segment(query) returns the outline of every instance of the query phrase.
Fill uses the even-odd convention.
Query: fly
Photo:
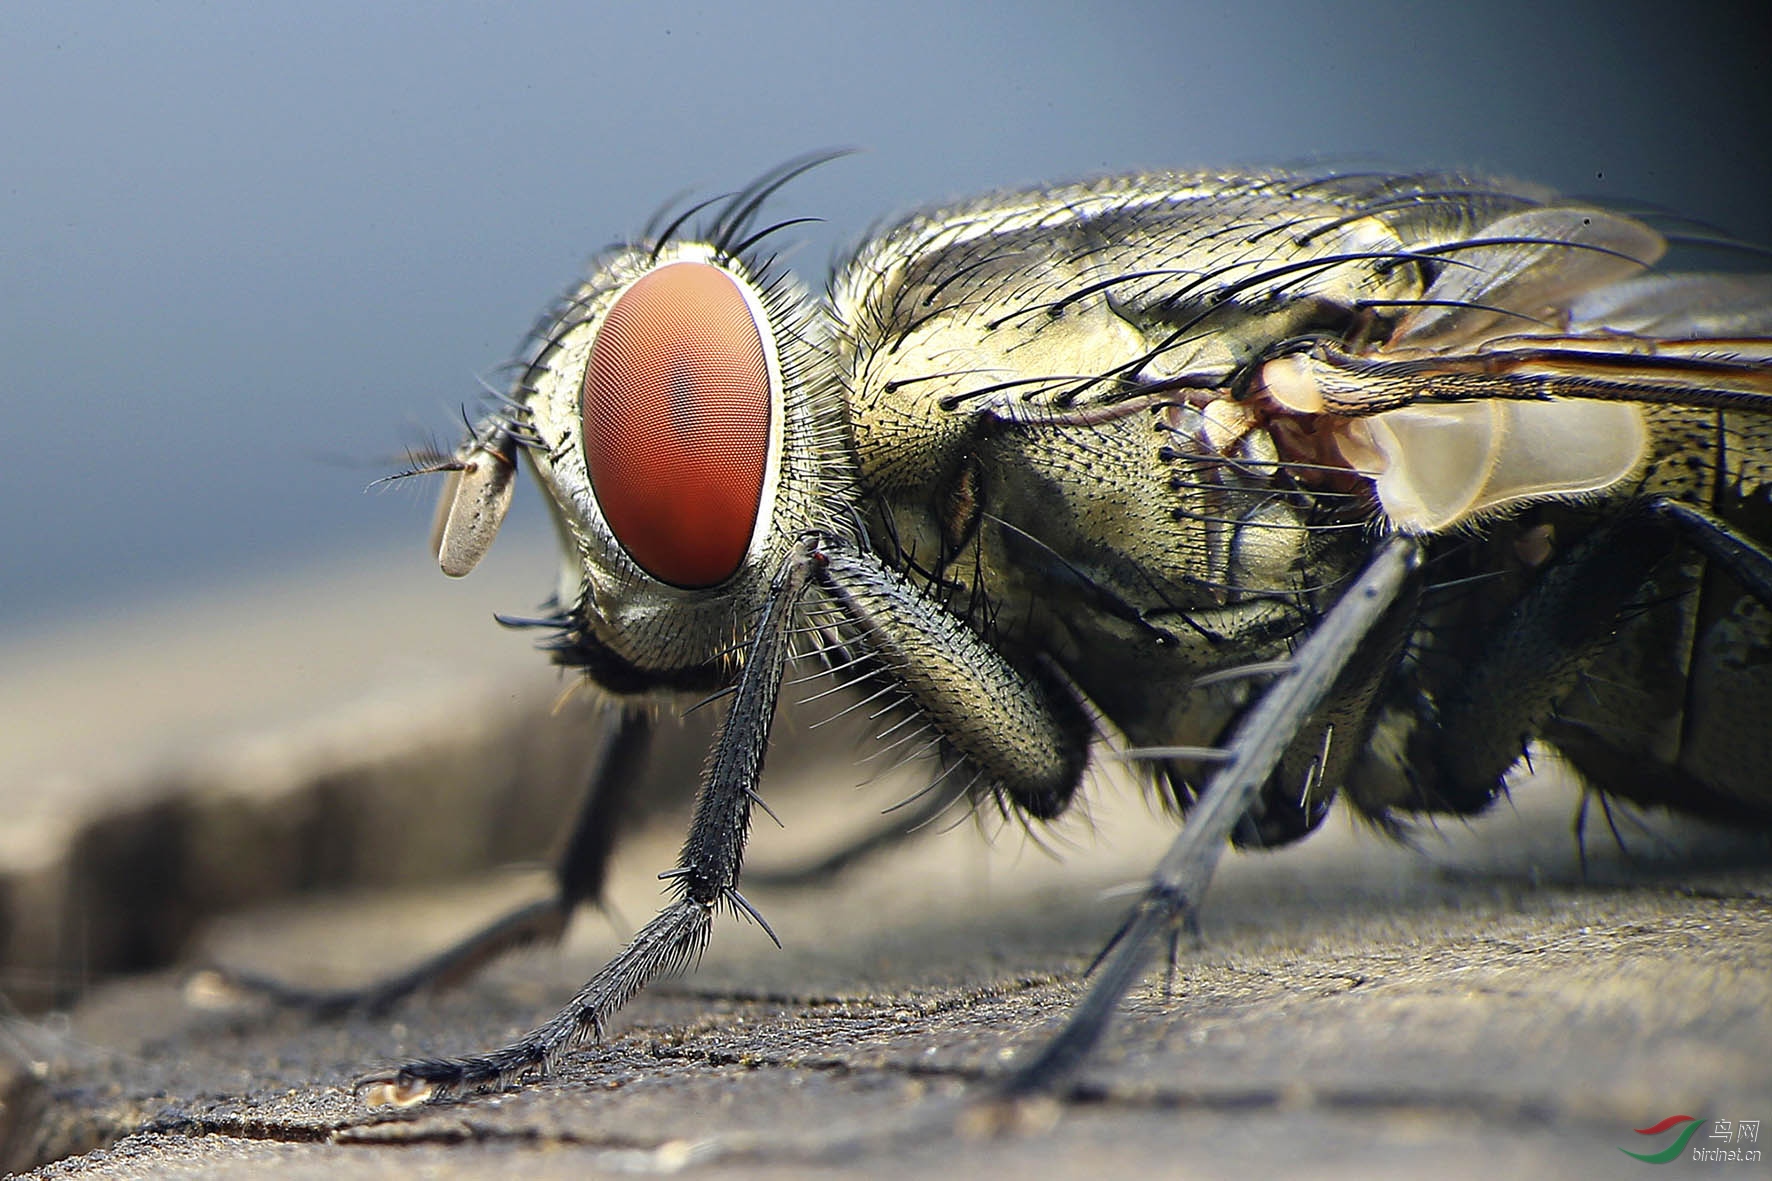
[[[1462,174],[1156,173],[991,195],[909,216],[862,244],[818,299],[759,253],[788,222],[757,226],[764,201],[824,156],[813,156],[598,257],[587,279],[544,318],[515,385],[454,454],[421,466],[450,473],[435,540],[446,573],[465,574],[493,540],[520,455],[545,491],[565,552],[552,614],[538,620],[554,658],[608,691],[611,722],[552,897],[525,907],[412,973],[335,1003],[386,1005],[432,977],[561,928],[574,906],[597,897],[609,843],[649,737],[648,701],[725,696],[726,706],[664,909],[557,1015],[507,1046],[467,1057],[415,1061],[369,1080],[370,1101],[410,1103],[539,1075],[656,976],[694,961],[721,910],[762,918],[740,890],[744,848],[783,672],[797,659],[902,709],[944,770],[920,808],[966,800],[1038,822],[1066,812],[1097,744],[1120,743],[1186,818],[1065,1031],[1003,1084],[1011,1097],[1052,1089],[1083,1059],[1159,946],[1190,924],[1224,845],[1278,847],[1314,830],[1338,795],[1374,825],[1396,831],[1412,816],[1483,811],[1532,741],[1551,745],[1600,793],[1748,825],[1772,823],[1772,392],[1772,277],[1656,271],[1668,240],[1644,220]]]

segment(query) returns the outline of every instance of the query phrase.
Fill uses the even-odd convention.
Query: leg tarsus
[[[361,1078],[355,1086],[367,1105],[404,1105],[499,1087],[525,1076],[550,1074],[559,1055],[584,1041],[602,1038],[607,1019],[655,976],[687,967],[705,947],[711,926],[711,906],[682,897],[665,908],[554,1017],[513,1042],[489,1053],[450,1059],[421,1059]]]
[[[1180,954],[1180,942],[1181,924],[1177,923],[1169,930],[1167,954],[1165,965],[1163,995],[1166,1002],[1174,998],[1174,985]]]

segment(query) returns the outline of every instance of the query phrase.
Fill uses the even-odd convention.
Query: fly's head
[[[843,404],[829,373],[827,330],[818,307],[799,284],[746,254],[755,206],[784,176],[778,173],[728,201],[702,240],[676,239],[672,231],[606,252],[594,262],[590,276],[545,318],[508,402],[478,427],[457,454],[522,450],[545,492],[565,551],[559,588],[556,655],[618,692],[701,687],[727,679],[784,556],[797,538],[811,529],[847,533],[853,466],[843,422]],[[451,574],[450,540],[471,534],[477,558],[508,501],[508,480],[494,491],[464,473],[445,490],[438,535],[440,561]]]

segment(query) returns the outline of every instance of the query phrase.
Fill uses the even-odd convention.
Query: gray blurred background
[[[1447,5],[1256,3],[1229,12],[1190,3],[682,3],[581,3],[305,3],[301,5],[9,3],[0,15],[0,391],[10,441],[0,471],[0,639],[94,620],[245,577],[289,583],[355,561],[424,565],[430,491],[364,496],[363,487],[429,431],[453,443],[457,413],[591,252],[637,228],[672,193],[726,191],[798,152],[836,144],[866,149],[794,183],[772,208],[778,216],[821,215],[791,263],[817,285],[834,254],[882,217],[923,202],[996,186],[1143,167],[1326,160],[1341,165],[1471,165],[1617,201],[1664,204],[1758,242],[1772,241],[1772,140],[1761,26],[1720,6],[1510,3]],[[540,531],[533,489],[523,489],[515,530]],[[533,572],[536,599],[552,576]]]

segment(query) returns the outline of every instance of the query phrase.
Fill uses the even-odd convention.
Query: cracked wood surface
[[[42,1087],[37,1150],[49,1156],[110,1143],[42,1168],[41,1177],[246,1176],[562,1176],[693,1168],[709,1176],[1102,1175],[1616,1175],[1633,1131],[1673,1112],[1739,1120],[1772,1116],[1772,880],[1765,844],[1657,822],[1655,836],[1624,826],[1634,857],[1589,831],[1590,879],[1581,881],[1569,832],[1575,793],[1534,783],[1483,822],[1423,834],[1414,852],[1340,822],[1292,851],[1229,858],[1205,907],[1205,946],[1184,952],[1168,997],[1160,971],[1143,984],[1053,1124],[994,1139],[967,1134],[960,1105],[1058,1023],[1082,987],[1078,976],[1127,903],[1103,893],[1137,879],[1175,830],[1136,793],[1098,777],[1088,815],[1057,827],[1050,858],[1013,827],[984,840],[970,823],[921,837],[823,887],[748,891],[788,946],[777,952],[754,926],[722,919],[701,970],[643,994],[598,1044],[578,1050],[543,1084],[432,1107],[366,1110],[348,1090],[355,1074],[408,1055],[486,1049],[546,1017],[653,908],[683,827],[670,817],[622,848],[609,916],[583,914],[563,950],[522,953],[457,991],[412,1002],[389,1016],[322,1025],[249,1007],[210,1012],[187,1005],[176,973],[115,982],[91,993],[66,1023],[14,1024],[11,1039]],[[542,887],[537,874],[507,874],[443,888],[326,899],[223,919],[207,932],[205,954],[313,983],[344,983],[398,965]],[[904,778],[853,791],[857,770],[839,761],[766,791],[786,830],[760,820],[751,864],[789,863],[822,851],[915,785]]]

